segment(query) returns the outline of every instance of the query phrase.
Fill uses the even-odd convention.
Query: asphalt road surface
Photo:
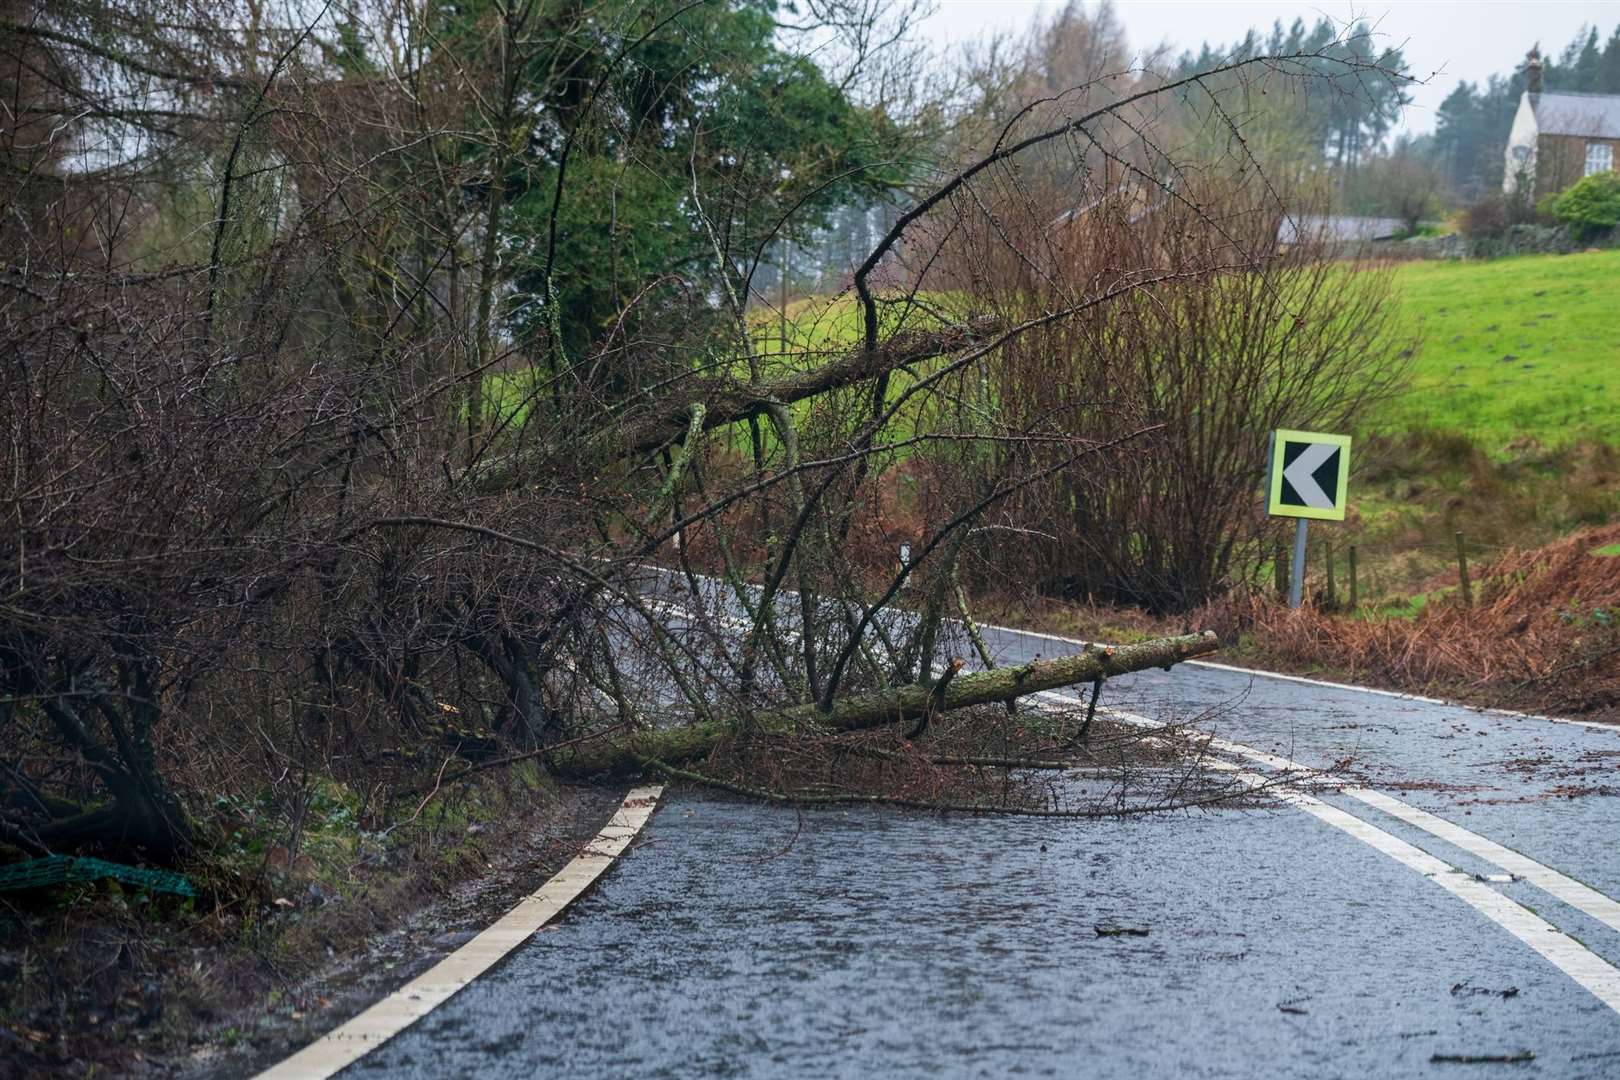
[[[1188,665],[1113,681],[1105,700],[1149,721],[1201,716],[1231,763],[1260,774],[1293,763],[1320,768],[1353,757],[1349,786],[1262,810],[1191,811],[1122,820],[974,819],[868,809],[787,810],[681,792],[669,796],[628,858],[574,909],[445,1006],[348,1070],[354,1076],[784,1077],[953,1076],[1322,1077],[1489,1076],[1620,1077],[1620,790],[1620,732]],[[1073,649],[1033,635],[987,630],[993,648],[1008,662]],[[1098,936],[1098,925],[1148,930],[1145,936]]]

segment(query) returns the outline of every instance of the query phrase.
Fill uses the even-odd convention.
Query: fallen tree
[[[828,712],[810,704],[759,712],[747,717],[719,718],[678,727],[639,731],[575,748],[552,759],[552,771],[567,778],[588,779],[636,774],[655,764],[673,766],[706,756],[725,739],[743,731],[784,734],[816,728],[845,732],[920,720],[931,714],[970,706],[1013,701],[1038,692],[1088,683],[1156,667],[1166,669],[1178,662],[1215,651],[1220,644],[1214,632],[1204,632],[1121,646],[1088,646],[1077,654],[953,677],[954,669],[948,669],[942,694],[931,684],[911,684],[842,699]]]
[[[297,859],[314,805],[342,787],[357,821],[469,769],[542,757],[567,776],[611,776],[698,759],[712,748],[774,749],[749,731],[788,730],[841,756],[862,727],[874,745],[963,733],[956,757],[1006,757],[974,711],[934,715],[1184,659],[1214,642],[1137,646],[930,682],[949,599],[996,555],[968,538],[1051,514],[1128,518],[1136,511],[1091,493],[1125,490],[1161,414],[1116,379],[1072,379],[1073,356],[1041,335],[1072,324],[1074,342],[1113,355],[1105,312],[1183,290],[1216,296],[1215,280],[1270,264],[1282,200],[1241,148],[1246,79],[1390,76],[1354,51],[1242,59],[1197,75],[1073,73],[1090,83],[969,123],[948,140],[928,126],[892,140],[887,109],[847,126],[861,106],[742,5],[627,6],[590,85],[550,63],[593,27],[594,7],[552,18],[519,4],[501,18],[461,20],[448,38],[412,4],[377,9],[377,41],[433,42],[334,65],[354,47],[347,24],[321,13],[260,34],[228,3],[179,28],[113,6],[87,37],[82,6],[0,24],[0,60],[17,69],[26,134],[1,147],[0,191],[30,213],[0,219],[15,257],[0,303],[10,376],[0,386],[0,427],[9,432],[0,568],[0,859],[75,851],[166,862],[199,856],[236,831],[235,796],[252,794],[263,835]],[[853,266],[853,299],[788,312],[785,293],[807,282],[802,250],[834,212],[852,226],[842,255],[816,254],[818,288]],[[1265,185],[1249,232],[1203,206],[1169,149],[1187,147],[1192,174]],[[1008,740],[1045,755],[1068,750],[1018,715]],[[672,699],[666,729],[637,730],[645,703]],[[1061,476],[1068,487],[1043,507],[1013,496]],[[128,151],[105,156],[105,124],[139,133]],[[638,579],[651,561],[680,574],[655,594]],[[994,76],[987,100],[1018,102],[1021,84]],[[657,52],[660,94],[640,94],[647,52]],[[783,289],[770,334],[765,269]],[[1202,87],[1208,108],[1175,104]],[[774,92],[787,71],[804,94]]]

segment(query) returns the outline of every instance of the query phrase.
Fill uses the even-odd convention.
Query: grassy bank
[[[1403,320],[1422,335],[1408,390],[1371,419],[1369,430],[1391,435],[1422,429],[1440,429],[1468,435],[1495,453],[1528,439],[1555,446],[1584,440],[1614,442],[1620,433],[1620,249],[1585,254],[1527,256],[1480,262],[1412,262],[1397,268],[1396,277]]]

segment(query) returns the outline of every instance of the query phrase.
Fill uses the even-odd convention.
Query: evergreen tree
[[[1599,68],[1598,90],[1605,93],[1620,93],[1620,26],[1617,26],[1605,45]]]
[[[1573,89],[1586,92],[1596,92],[1601,90],[1602,62],[1598,31],[1595,26],[1589,29],[1586,39],[1575,60],[1571,74]]]
[[[1383,147],[1401,108],[1411,100],[1395,79],[1362,78],[1353,85],[1337,83],[1331,78],[1345,60],[1373,63],[1390,70],[1403,71],[1407,63],[1399,49],[1380,49],[1369,26],[1359,22],[1343,32],[1331,19],[1322,18],[1310,26],[1298,18],[1285,30],[1279,20],[1266,37],[1252,30],[1232,46],[1222,47],[1206,43],[1195,53],[1188,51],[1181,56],[1174,75],[1182,77],[1266,52],[1273,55],[1320,57],[1303,65],[1322,79],[1303,94],[1275,107],[1297,112],[1303,104],[1303,117],[1289,119],[1302,125],[1323,160],[1348,173]]]

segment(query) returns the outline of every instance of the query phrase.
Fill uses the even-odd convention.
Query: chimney
[[[1525,91],[1530,94],[1538,95],[1542,92],[1543,82],[1543,66],[1539,52],[1539,43],[1527,55],[1527,61],[1525,67]]]

